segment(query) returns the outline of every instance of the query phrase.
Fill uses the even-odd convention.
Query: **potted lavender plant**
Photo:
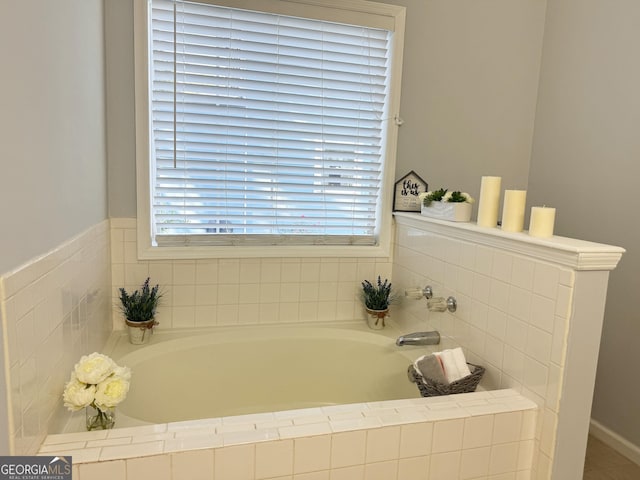
[[[123,288],[118,289],[120,293],[119,298],[121,303],[120,307],[125,319],[129,335],[129,339],[132,344],[141,344],[148,343],[151,337],[153,331],[153,327],[159,323],[155,319],[157,308],[162,295],[159,291],[159,285],[150,288],[150,278],[147,278],[139,290],[136,290],[130,294]]]

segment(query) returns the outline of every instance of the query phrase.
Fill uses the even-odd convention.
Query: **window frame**
[[[151,0],[134,2],[135,114],[136,136],[137,235],[137,255],[142,260],[259,257],[390,257],[392,234],[392,207],[398,131],[399,125],[400,90],[404,37],[405,7],[358,0],[244,0],[194,0],[200,2],[247,9],[254,3],[256,10],[284,10],[277,13],[294,14],[306,8],[328,9],[331,14],[342,13],[353,16],[365,14],[369,12],[391,18],[394,25],[391,44],[391,57],[388,112],[390,118],[386,123],[386,137],[380,201],[378,205],[379,227],[377,244],[372,246],[314,245],[208,246],[204,245],[164,246],[152,245],[151,209],[150,144],[151,135],[149,73],[150,55],[149,51],[150,35],[148,30]]]

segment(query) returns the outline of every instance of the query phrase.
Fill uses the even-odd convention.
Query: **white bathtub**
[[[471,477],[463,458],[476,458],[480,449],[467,439],[485,439],[482,456],[489,469],[512,478],[530,478],[537,414],[536,404],[512,390],[482,391],[470,394],[422,398],[405,373],[407,366],[423,353],[451,345],[395,347],[397,332],[390,328],[376,334],[360,324],[334,327],[286,326],[218,328],[199,331],[159,331],[148,346],[132,346],[123,334],[115,334],[104,352],[133,370],[130,394],[119,406],[115,430],[83,432],[82,415],[76,414],[77,425],[64,433],[47,435],[39,450],[40,455],[72,455],[74,479],[87,480],[98,477],[125,480],[131,472],[172,472],[166,478],[173,480],[198,476],[217,479],[244,478],[251,480],[278,478],[437,478],[455,480]]]
[[[412,348],[396,347],[393,336],[370,332],[361,328],[340,328],[293,326],[222,329],[176,339],[154,337],[150,345],[141,347],[117,357],[117,363],[132,368],[131,389],[126,399],[118,408],[118,414],[128,417],[127,424],[134,424],[133,419],[148,423],[160,423],[333,405],[420,397],[416,386],[408,381],[406,370],[415,357],[433,347]]]

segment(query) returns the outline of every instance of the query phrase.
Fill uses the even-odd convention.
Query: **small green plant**
[[[149,287],[150,278],[147,278],[143,284],[140,290],[135,290],[132,294],[128,294],[124,288],[119,288],[121,305],[121,310],[126,319],[131,322],[145,322],[153,319],[162,294],[159,291],[159,286]]]
[[[422,202],[424,206],[430,206],[432,202],[465,203],[463,202],[473,203],[474,199],[467,193],[459,191],[448,192],[447,189],[442,188],[438,190],[426,192],[419,194],[419,198]]]
[[[376,285],[367,280],[362,281],[362,295],[366,308],[373,310],[388,310],[390,303],[394,302],[395,296],[392,291],[392,284],[386,279],[382,281],[380,276],[378,276]]]

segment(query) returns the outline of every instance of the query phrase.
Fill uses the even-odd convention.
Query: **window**
[[[139,230],[147,251],[167,249],[173,253],[188,250],[187,256],[197,256],[229,246],[260,247],[260,256],[266,256],[264,246],[275,247],[273,256],[297,246],[312,246],[347,255],[382,247],[388,250],[391,201],[388,197],[393,182],[400,57],[404,9],[362,2],[260,0],[252,4],[261,10],[233,7],[240,2],[229,0],[210,1],[152,0],[148,11],[136,2],[136,18],[143,17],[147,41],[136,40],[137,57],[149,59],[136,65],[137,96],[146,99],[135,106],[139,133],[138,152]]]

